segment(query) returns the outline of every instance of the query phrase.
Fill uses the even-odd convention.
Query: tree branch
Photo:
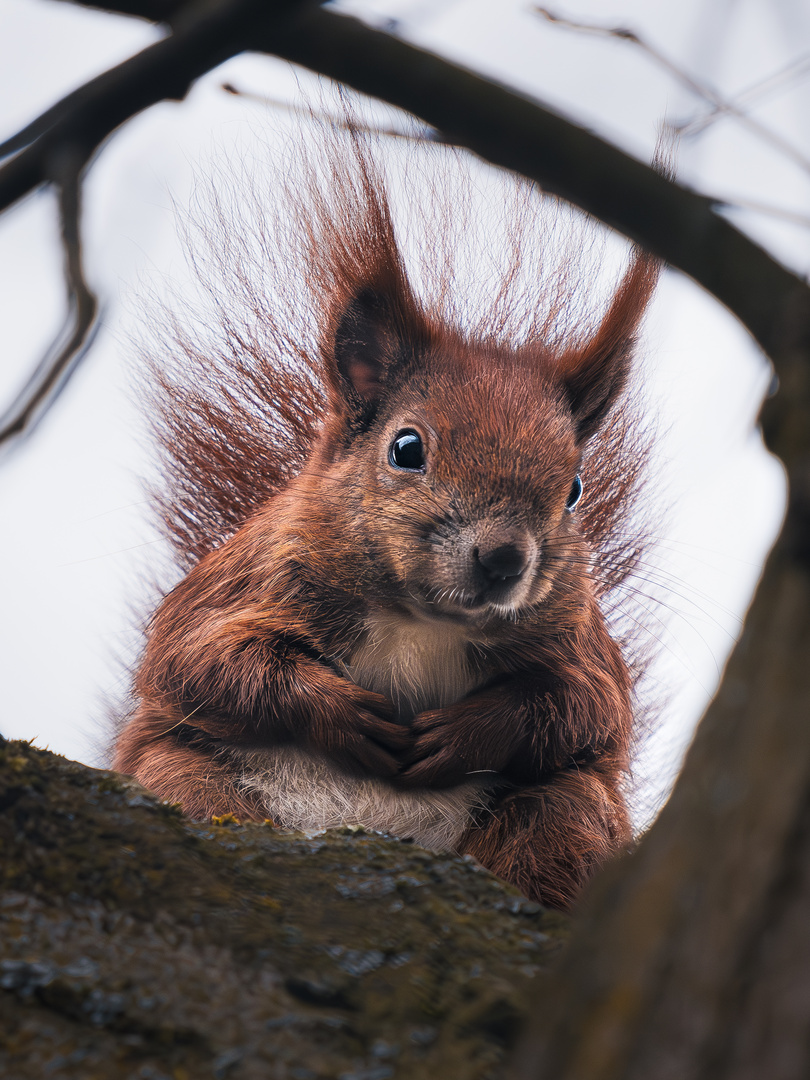
[[[779,369],[784,355],[786,327],[792,343],[810,340],[810,288],[720,216],[710,199],[683,188],[609,144],[526,97],[353,19],[294,0],[221,0],[207,5],[192,3],[179,10],[167,4],[176,30],[171,36],[85,86],[85,99],[59,124],[0,171],[0,209],[44,180],[43,155],[63,138],[81,138],[93,148],[122,121],[158,100],[183,97],[195,77],[243,49],[266,51],[295,62],[416,114],[441,132],[448,141],[466,147],[492,163],[519,172],[575,204],[657,254],[708,289],[742,320]],[[154,0],[127,0],[98,7],[147,15],[154,10]]]
[[[225,59],[246,48],[255,29],[282,19],[301,0],[263,0],[260,10],[258,0],[209,0],[173,10],[174,33],[71,93],[0,146],[0,156],[14,155],[0,170],[0,212],[44,183],[55,183],[59,189],[63,240],[66,256],[66,274],[72,329],[64,346],[54,346],[36,368],[20,394],[0,418],[0,444],[30,429],[33,419],[46,408],[77,364],[96,318],[97,301],[86,285],[82,270],[79,225],[80,184],[83,170],[95,150],[122,123],[157,101],[183,98],[196,78]]]
[[[448,141],[467,147],[487,160],[536,180],[544,189],[567,199],[651,250],[707,288],[739,317],[779,368],[783,352],[786,321],[793,331],[810,340],[810,288],[717,214],[712,200],[681,187],[608,143],[527,98],[351,19],[309,7],[298,16],[298,25],[274,45],[276,53],[410,111],[440,130]]]
[[[230,57],[249,48],[257,32],[271,36],[274,26],[284,20],[301,0],[206,0],[183,7],[176,15],[172,34],[83,85],[5,143],[5,152],[15,148],[20,151],[0,169],[0,212],[32,190],[51,180],[51,160],[67,149],[87,162],[99,145],[124,122],[151,105],[164,100],[181,100],[198,77]]]
[[[81,358],[90,340],[97,316],[97,299],[88,286],[83,273],[80,222],[82,160],[66,155],[54,169],[59,185],[59,203],[61,232],[65,258],[65,275],[68,288],[68,330],[59,336],[65,339],[60,346],[58,339],[48,351],[20,393],[0,419],[0,444],[31,428],[45,403],[51,404],[71,372]]]

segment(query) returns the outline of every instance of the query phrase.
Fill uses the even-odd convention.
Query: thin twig
[[[0,444],[31,431],[36,422],[53,402],[85,352],[96,324],[97,300],[84,278],[80,228],[83,155],[65,153],[55,168],[55,181],[58,185],[61,234],[65,260],[65,276],[68,294],[68,315],[66,327],[42,359],[25,386],[0,420]]]
[[[804,56],[760,80],[733,97],[729,103],[738,109],[759,102],[777,91],[783,92],[786,86],[795,85],[803,77],[810,74],[810,56]],[[725,111],[721,106],[715,106],[704,114],[677,126],[678,133],[687,137],[698,134],[724,115]]]
[[[285,100],[262,95],[251,91],[241,90],[232,83],[226,82],[221,85],[222,90],[231,95],[255,102],[269,108],[280,109],[292,115],[316,121],[327,120],[331,126],[339,130],[351,130],[375,136],[402,140],[417,143],[427,143],[452,146],[435,128],[424,126],[418,131],[403,131],[391,126],[382,126],[364,123],[358,119],[354,119],[350,122],[343,116],[314,109]]]
[[[791,143],[747,114],[732,101],[726,100],[712,87],[688,74],[661,51],[634,32],[625,28],[612,28],[574,21],[558,15],[543,7],[535,7],[534,12],[553,24],[582,33],[613,38],[631,43],[647,54],[655,63],[666,70],[683,85],[713,107],[712,120],[725,116],[733,117],[753,134],[792,160],[810,174],[810,159]],[[682,135],[691,133],[691,121],[683,125],[669,124],[675,132]]]
[[[715,206],[724,210],[744,210],[789,222],[800,227],[810,229],[810,216],[803,213],[741,197],[715,197]]]
[[[378,137],[398,139],[419,144],[426,143],[450,146],[457,145],[448,141],[434,128],[425,126],[419,131],[408,132],[389,126],[366,124],[356,119],[349,122],[342,116],[315,109],[286,100],[239,89],[232,82],[221,83],[221,89],[230,95],[255,102],[265,107],[280,110],[305,119],[320,121],[327,120],[329,124],[340,130],[351,129]],[[810,229],[810,216],[773,205],[747,199],[713,195],[711,199],[715,206],[724,210],[744,209],[790,222]],[[664,166],[656,163],[659,171],[665,172]]]

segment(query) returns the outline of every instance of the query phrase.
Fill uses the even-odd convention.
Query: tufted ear
[[[338,374],[349,397],[355,403],[366,409],[377,405],[383,393],[386,372],[404,357],[405,350],[402,335],[391,299],[384,294],[367,287],[362,289],[346,304],[338,321],[334,337],[334,358]]]
[[[657,260],[638,251],[624,276],[602,321],[595,333],[583,346],[573,348],[560,359],[559,368],[577,427],[578,441],[585,441],[595,433],[616,401],[624,390],[630,370],[637,331],[657,281],[659,266]]]

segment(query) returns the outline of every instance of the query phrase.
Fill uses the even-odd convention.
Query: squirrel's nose
[[[473,555],[488,580],[492,582],[519,578],[527,568],[529,561],[528,545],[512,542],[506,542],[488,549],[480,547],[474,549]]]

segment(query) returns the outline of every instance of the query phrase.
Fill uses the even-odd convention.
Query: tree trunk
[[[810,350],[796,320],[790,346],[777,358],[782,390],[763,409],[763,425],[770,444],[788,467],[791,493],[786,525],[768,562],[755,599],[717,697],[701,725],[670,801],[635,853],[609,868],[590,894],[569,951],[541,1006],[541,1024],[526,1039],[513,1071],[516,1080],[790,1080],[810,1075],[810,476]]]

